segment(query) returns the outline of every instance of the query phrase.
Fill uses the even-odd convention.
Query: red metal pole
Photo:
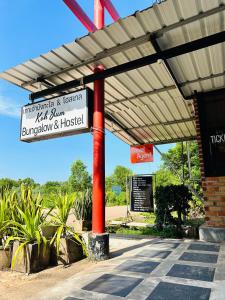
[[[73,13],[80,21],[88,30],[89,32],[93,32],[97,29],[93,22],[91,20],[86,14],[76,1],[77,0],[63,0],[64,2],[70,9]]]
[[[102,1],[103,0],[95,0],[94,5],[94,23],[98,30],[99,29],[100,29],[104,27],[104,7]]]
[[[96,234],[100,234],[105,232],[105,136],[104,101],[104,80],[96,80],[94,83],[94,104],[93,127],[93,201],[92,224],[92,232]],[[95,25],[100,30],[104,25],[104,8],[101,0],[95,0],[94,15]],[[103,66],[97,66],[93,72],[100,72],[103,70]]]
[[[102,2],[105,7],[108,11],[112,18],[115,22],[119,20],[117,19],[120,19],[120,15],[119,14],[111,1],[112,0],[102,0]]]

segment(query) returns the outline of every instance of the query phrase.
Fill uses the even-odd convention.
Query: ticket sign
[[[199,95],[198,100],[198,105],[200,122],[200,126],[202,145],[205,176],[209,177],[220,176],[225,176],[225,88],[224,90]]]
[[[154,210],[153,197],[153,184],[152,176],[146,175],[142,176],[133,176],[131,179],[130,200],[130,210],[136,212],[149,212]]]
[[[21,141],[30,142],[77,134],[87,132],[89,131],[92,124],[92,112],[93,94],[90,89],[84,89],[79,91],[51,99],[24,106],[21,113],[21,130],[20,137]]]
[[[131,163],[140,163],[149,162],[153,162],[153,145],[151,144],[144,144],[146,145],[141,145],[131,146],[130,151]]]

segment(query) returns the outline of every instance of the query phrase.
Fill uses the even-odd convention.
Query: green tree
[[[197,193],[202,198],[202,190],[200,182],[201,177],[199,157],[198,146],[197,142],[188,142],[188,148],[186,143],[182,150],[182,143],[178,143],[167,152],[163,154],[162,159],[163,163],[160,168],[156,173],[156,178],[157,186],[167,186],[172,184],[177,185],[184,183],[182,182],[189,184]],[[201,215],[203,211],[203,203],[200,198],[193,194],[191,205],[191,213],[198,215]],[[189,166],[188,159],[188,152],[190,159],[190,164]],[[182,178],[180,179],[174,174],[176,173]]]
[[[184,172],[184,179],[189,181],[190,177],[190,176],[194,179],[200,179],[200,166],[199,157],[198,146],[196,142],[190,142],[188,143],[189,147],[189,153],[190,157],[191,169],[189,173],[188,158],[188,154],[187,147],[184,143],[183,151],[183,155],[182,152],[182,143],[178,143],[166,153],[165,154],[164,153],[162,158],[163,162],[163,168],[172,172],[173,173],[171,166],[172,165],[173,167],[180,176],[183,176],[183,170]]]
[[[126,183],[127,177],[132,176],[133,173],[132,172],[130,169],[123,166],[118,165],[114,170],[113,174],[107,178],[106,182],[107,184],[107,188],[112,189],[112,186],[121,186],[122,191],[125,192],[126,190]]]
[[[56,181],[49,181],[47,182],[43,185],[42,186],[41,190],[44,195],[55,194],[55,195],[60,194],[61,190],[61,188],[62,184],[60,182]]]
[[[166,169],[162,166],[156,173],[156,186],[167,186],[173,184],[173,185],[177,185],[181,183],[181,182],[178,177],[174,175],[171,171]]]
[[[9,189],[17,188],[19,185],[17,181],[9,178],[1,178],[0,181],[0,187],[6,188]]]
[[[85,191],[87,189],[91,187],[92,183],[92,179],[87,170],[87,168],[81,160],[77,160],[75,161],[74,161],[71,167],[71,174],[69,178],[69,184],[71,188],[72,191],[77,191],[77,192],[81,191]]]
[[[28,178],[20,179],[18,181],[18,185],[20,186],[22,184],[26,186],[28,186],[34,188],[38,186],[39,184],[34,181],[34,179],[27,177]]]

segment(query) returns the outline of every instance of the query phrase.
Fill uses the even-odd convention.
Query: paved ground
[[[225,300],[225,244],[219,245],[214,244],[197,242],[189,240],[172,240],[146,239],[127,242],[127,248],[122,248],[113,254],[114,257],[107,261],[96,264],[94,268],[89,271],[85,270],[79,273],[50,289],[44,291],[37,295],[35,299],[42,300],[76,300],[83,299],[87,300],[91,299],[98,300],[98,299],[111,300],[115,299],[150,300]],[[111,246],[119,244],[125,241],[116,239],[111,239]]]

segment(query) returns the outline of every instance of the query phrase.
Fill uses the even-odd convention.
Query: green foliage
[[[81,220],[90,221],[92,220],[92,194],[91,190],[87,190],[84,192],[79,192],[75,193],[75,194],[74,213],[77,220]]]
[[[182,154],[182,143],[177,143],[174,147],[170,149],[167,153],[163,155],[162,160],[163,158],[163,165],[165,169],[172,171],[170,164],[171,162],[176,171],[181,175],[182,175],[183,163],[184,160],[184,177],[185,179],[189,178],[188,160],[187,147],[184,145],[183,157]],[[200,179],[200,166],[198,148],[198,144],[195,142],[189,142],[190,157],[191,163],[191,174],[193,178],[195,178]]]
[[[179,231],[181,228],[182,220],[182,216],[188,216],[188,211],[190,207],[189,202],[192,196],[187,187],[183,185],[171,185],[166,187],[161,186],[156,188],[156,192],[155,196],[156,202],[156,223],[158,228],[161,229],[163,228],[163,225],[169,225],[176,224]],[[172,214],[177,211],[177,218]]]
[[[111,191],[112,190],[112,186],[121,186],[122,191],[125,192],[126,190],[126,181],[127,177],[128,177],[132,175],[132,171],[128,168],[121,166],[116,166],[112,175],[111,176],[107,176],[106,181],[106,188],[107,192]]]
[[[109,227],[108,226],[107,231],[110,233],[120,234],[127,235],[143,235],[154,236],[164,238],[177,238],[180,236],[179,235],[176,228],[173,226],[168,226],[164,228],[162,229],[164,230],[159,230],[155,227],[139,228],[135,227],[119,226],[113,226]]]
[[[3,188],[1,188],[0,195],[0,246],[2,243],[2,238],[8,234],[8,223],[10,219],[11,216],[10,211],[10,191]]]
[[[65,237],[69,236],[69,235],[73,237],[77,243],[81,245],[85,254],[86,255],[87,255],[87,251],[82,239],[78,234],[74,232],[73,228],[67,225],[68,218],[71,211],[74,206],[74,199],[73,195],[69,195],[65,194],[67,195],[60,195],[57,200],[56,203],[56,207],[54,211],[53,211],[51,215],[52,219],[57,226],[57,230],[50,243],[51,245],[55,243],[56,247],[57,255],[59,255],[60,243],[61,237]]]
[[[41,224],[55,222],[57,229],[56,233],[52,239],[51,244],[56,243],[57,253],[59,250],[59,246],[61,237],[65,237],[69,235],[73,237],[77,243],[81,244],[85,253],[88,254],[80,236],[75,233],[74,230],[67,225],[68,218],[74,205],[74,195],[61,195],[57,198],[55,210],[50,210],[44,209],[43,202],[43,198],[38,194],[33,193],[31,188],[25,185],[21,185],[20,192],[6,189],[2,189],[0,193],[0,234],[1,238],[7,235],[7,239],[4,246],[8,247],[11,242],[15,241],[19,241],[19,246],[15,252],[12,261],[12,268],[14,267],[18,254],[22,251],[27,251],[27,245],[30,244],[37,243],[39,253],[42,246],[46,249],[47,241],[42,233]],[[47,221],[48,215],[51,215],[52,219]]]
[[[115,206],[126,205],[126,192],[122,192],[118,195],[114,192],[110,190],[111,191],[106,191],[106,205],[109,206]]]
[[[126,205],[126,183],[127,177],[131,176],[132,175],[132,171],[128,168],[121,166],[116,166],[116,167],[112,175],[106,177],[106,202],[107,206]],[[121,186],[121,188],[122,192],[118,195],[116,195],[116,193],[112,191],[112,186]]]
[[[20,194],[12,193],[10,197],[11,201],[10,204],[11,214],[11,218],[7,225],[11,231],[10,236],[7,238],[5,246],[8,247],[9,243],[16,240],[20,242],[20,244],[15,253],[12,260],[12,269],[14,266],[19,252],[26,248],[26,245],[32,243],[38,243],[38,251],[40,251],[41,244],[45,244],[43,245],[46,246],[47,242],[41,231],[40,226],[46,219],[49,212],[44,212],[42,204],[43,200],[39,195],[33,196],[31,188],[22,185]]]
[[[156,186],[167,186],[172,184],[175,185],[181,184],[181,182],[178,177],[174,175],[171,171],[164,168],[165,167],[160,167],[160,168],[156,173]]]
[[[155,213],[151,212],[147,212],[145,213],[141,213],[142,216],[144,216],[144,222],[150,224],[154,224],[155,222],[156,217]]]
[[[123,166],[116,166],[116,167],[112,175],[112,185],[122,186],[121,187],[121,188],[124,193],[126,190],[126,181],[127,177],[131,176],[133,174],[131,170],[130,169]]]
[[[71,169],[71,175],[69,178],[69,182],[72,192],[81,192],[91,187],[91,177],[88,172],[87,169],[87,168],[81,160],[77,160],[72,164]]]
[[[55,207],[56,201],[56,200],[60,194],[65,194],[69,192],[69,186],[68,182],[49,181],[42,185],[40,189],[40,190],[43,197],[43,205],[48,208],[52,208]]]
[[[19,179],[18,181],[18,185],[20,186],[22,185],[33,188],[33,189],[37,187],[38,186],[40,185],[38,184],[34,181],[34,179],[28,177],[28,178],[23,179]]]
[[[16,180],[8,178],[1,178],[0,181],[0,188],[4,188],[10,190],[15,190],[19,191],[20,190],[20,186],[22,185],[33,188],[33,189],[39,186],[39,184],[34,181],[34,179],[27,177],[29,178],[20,179]]]
[[[188,149],[186,144],[184,144],[183,153],[182,157],[182,144],[178,143],[166,153],[162,157],[163,163],[159,170],[156,172],[156,176],[157,186],[178,185],[183,183],[174,173],[171,166],[172,165],[176,172],[182,177],[184,172],[184,178],[185,182],[192,186],[201,197],[202,195],[202,190],[200,182],[201,175],[200,170],[199,154],[198,150],[198,146],[196,142],[188,142],[189,151],[190,157],[191,168],[191,172],[189,174],[188,159]],[[193,216],[202,217],[204,210],[202,201],[196,195],[192,195],[191,208],[191,215]]]
[[[163,154],[162,159],[163,163],[160,169],[156,172],[157,176],[157,185],[163,185],[163,186],[171,184],[181,184],[181,181],[174,175],[173,168],[182,177],[183,173],[183,167],[184,169],[184,179],[189,182],[190,176],[194,179],[201,179],[199,157],[198,146],[197,142],[188,142],[189,148],[191,167],[191,174],[189,175],[188,158],[188,154],[187,147],[184,143],[183,154],[182,156],[182,143],[178,143],[167,152]],[[173,166],[172,170],[171,164]]]
[[[19,187],[19,183],[15,180],[7,178],[3,178],[1,179],[0,180],[0,188],[2,188],[10,190],[14,188],[18,188]]]

